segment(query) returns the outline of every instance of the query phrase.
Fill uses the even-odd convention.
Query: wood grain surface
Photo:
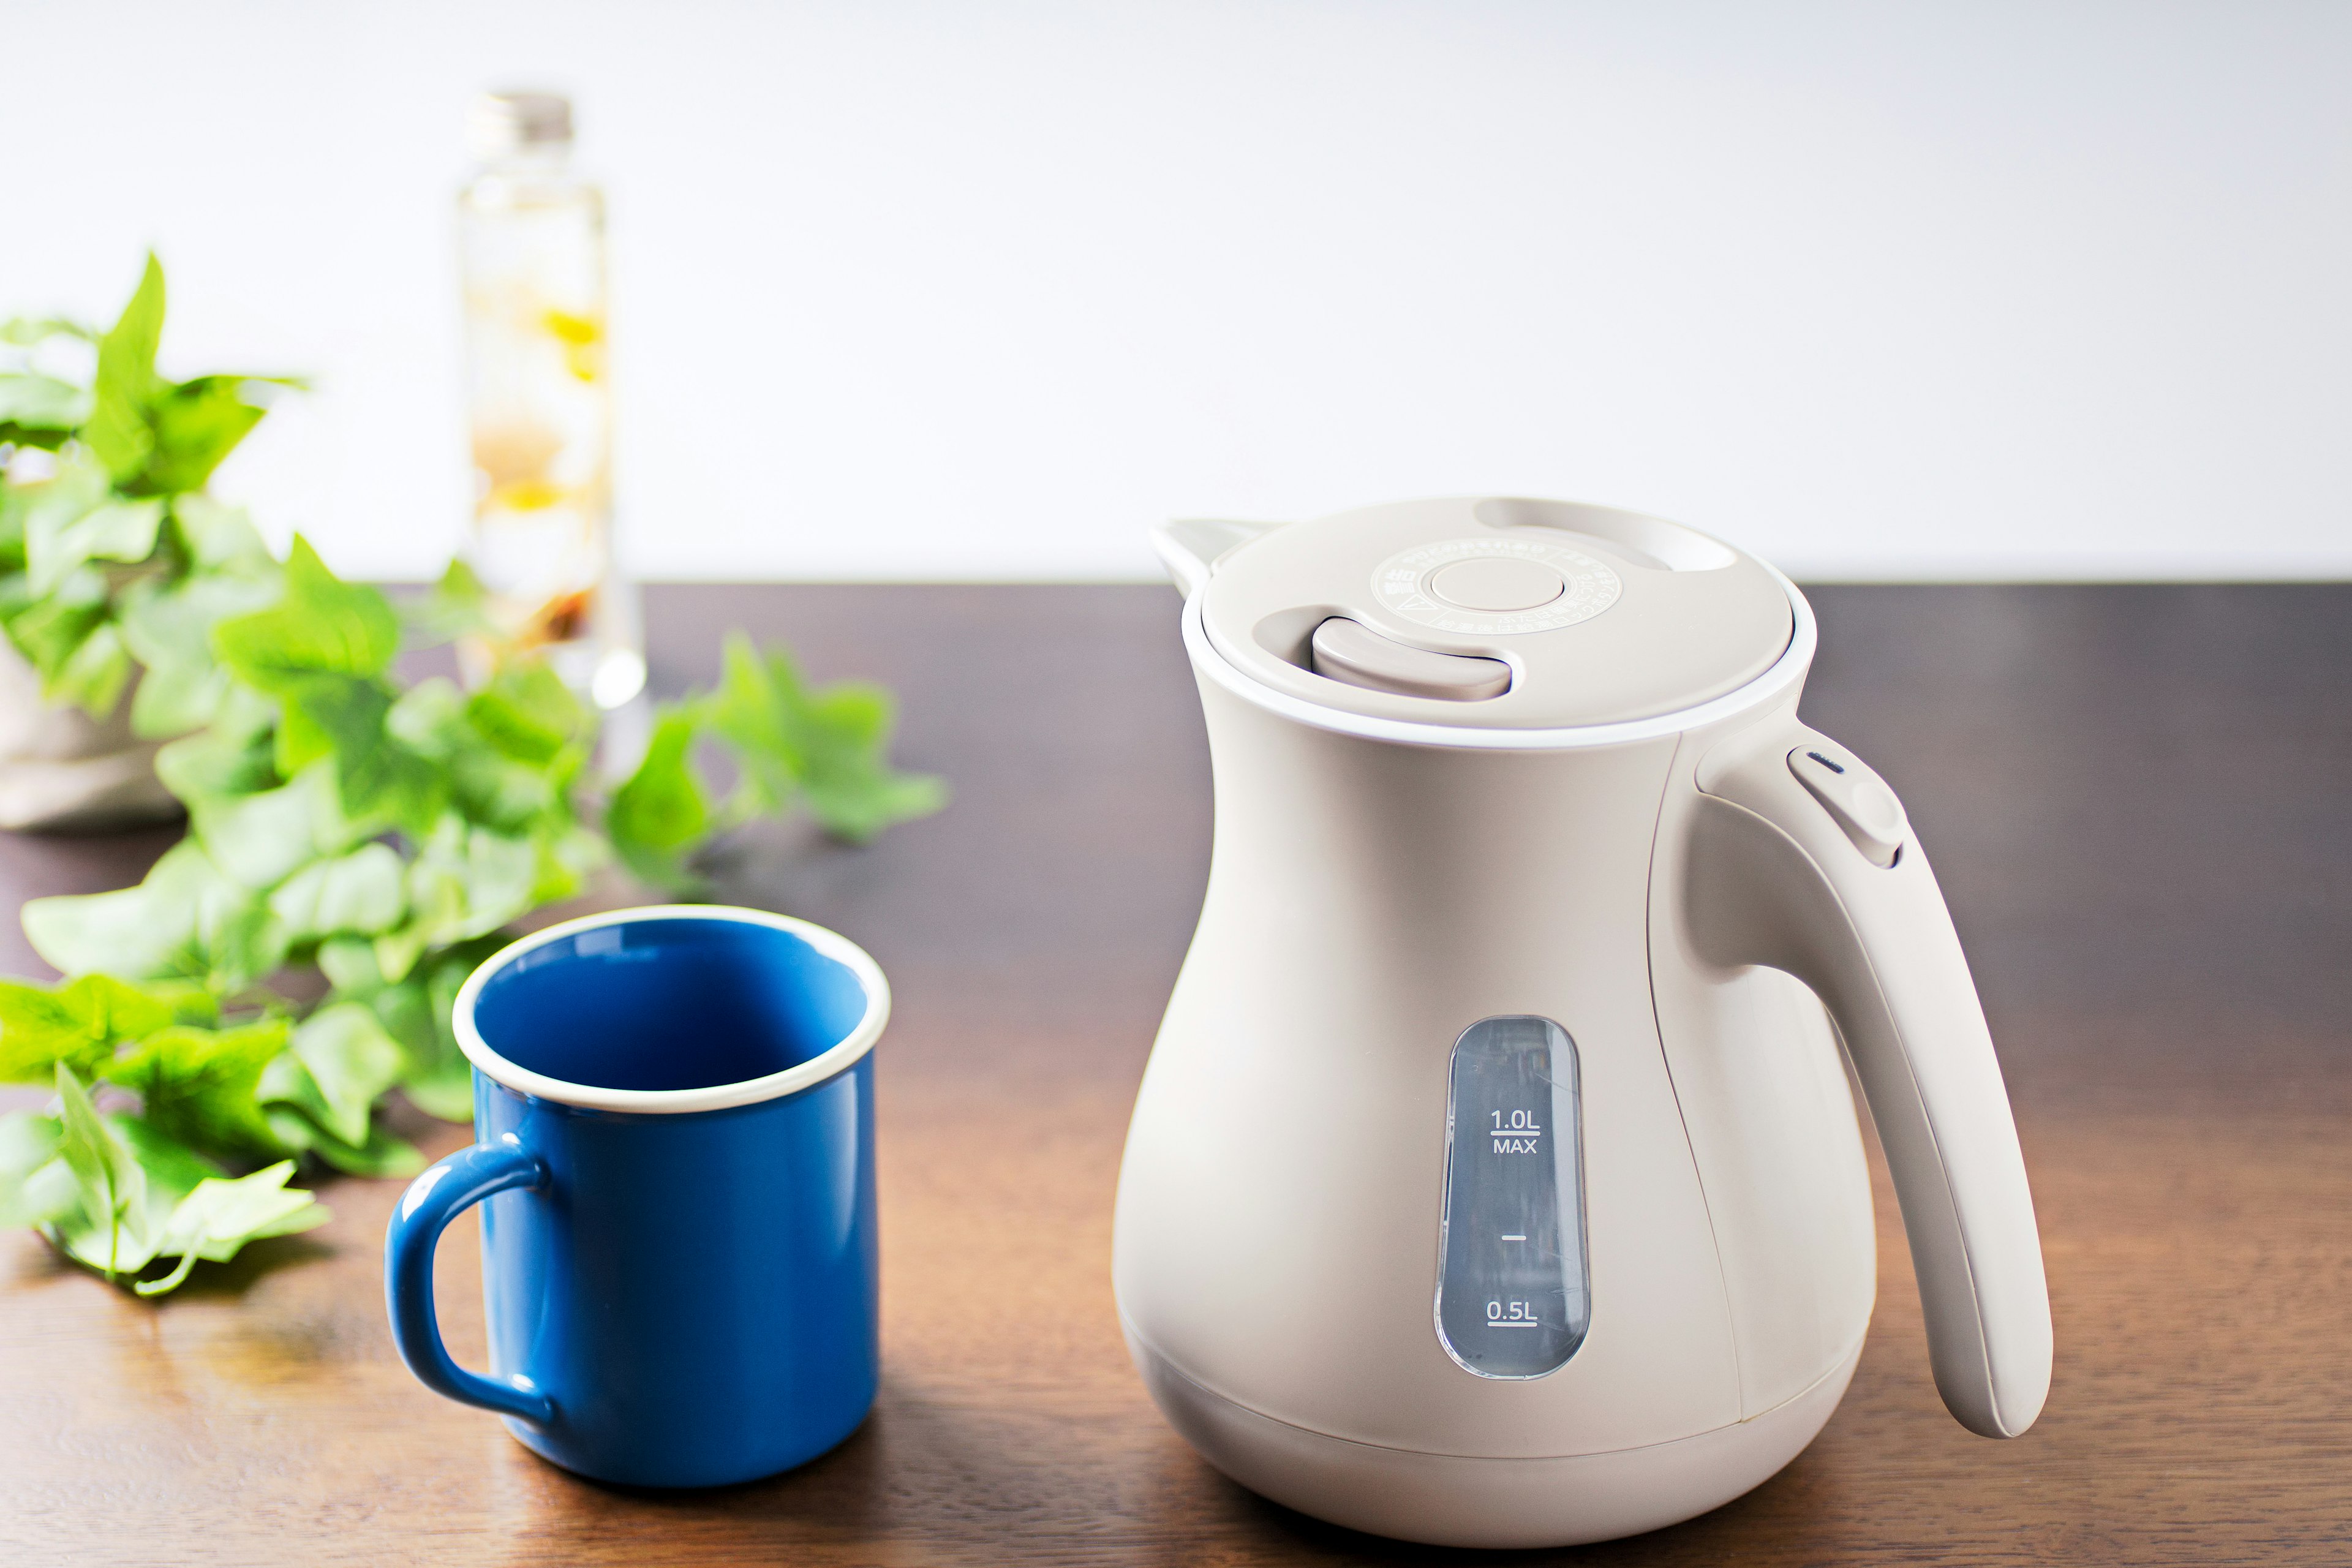
[[[0,1237],[0,1562],[14,1563],[1223,1563],[1515,1561],[1643,1564],[2342,1563],[2352,1560],[2352,588],[2312,587],[1817,589],[1823,651],[1804,712],[1890,778],[1936,856],[2000,1042],[2041,1213],[2058,1333],[2057,1378],[2042,1424],[2008,1444],[1964,1433],[1936,1400],[1899,1225],[1880,1168],[1880,1305],[1853,1389],[1815,1445],[1748,1497],[1674,1530],[1574,1552],[1489,1554],[1412,1549],[1327,1527],[1257,1500],[1211,1471],[1157,1418],[1124,1357],[1107,1279],[1110,1200],[1128,1107],[1204,880],[1209,809],[1204,746],[1167,591],[1138,588],[671,588],[650,600],[657,680],[672,690],[711,674],[723,626],[792,639],[815,674],[877,676],[902,691],[906,759],[951,776],[953,808],[854,853],[771,832],[730,855],[723,896],[806,914],[864,942],[890,971],[900,1005],[879,1058],[886,1376],[875,1415],[839,1451],[781,1479],[716,1492],[659,1495],[587,1484],[528,1455],[488,1417],[428,1395],[397,1363],[383,1323],[379,1256],[396,1184],[333,1183],[328,1227],[263,1246],[160,1303],[141,1302],[57,1261],[29,1235]],[[0,838],[0,884],[17,896],[120,885],[170,840],[157,832],[108,840]],[[478,1260],[464,1221],[441,1253],[443,1314],[460,1360],[481,1362]],[[39,972],[9,922],[0,968]],[[418,1121],[439,1153],[464,1134]]]

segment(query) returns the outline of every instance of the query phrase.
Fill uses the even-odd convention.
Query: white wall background
[[[2323,4],[1562,4],[1400,0],[613,5],[423,0],[394,5],[0,0],[0,305],[111,315],[152,243],[173,285],[166,369],[304,369],[321,391],[268,423],[223,482],[359,574],[426,575],[456,543],[465,505],[450,212],[469,93],[507,82],[569,89],[613,200],[624,550],[651,577],[1082,578],[1150,575],[1140,526],[1171,513],[1287,518],[1412,495],[1496,490],[1607,500],[1696,522],[1814,577],[2352,575],[2352,5]]]

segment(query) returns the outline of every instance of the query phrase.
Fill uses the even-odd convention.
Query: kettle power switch
[[[1798,746],[1788,754],[1789,768],[1833,818],[1859,851],[1876,867],[1891,868],[1909,833],[1905,810],[1890,787],[1852,754],[1824,743]]]
[[[1502,695],[1511,684],[1511,666],[1498,659],[1436,653],[1399,643],[1344,616],[1323,620],[1309,639],[1315,674],[1369,689],[1402,695],[1459,701],[1481,700]]]

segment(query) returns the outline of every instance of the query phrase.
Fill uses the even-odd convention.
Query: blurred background
[[[1560,495],[1656,511],[1735,538],[1803,578],[2296,577],[2352,575],[2352,7],[2339,4],[2071,5],[1032,4],[410,4],[400,7],[8,1],[0,141],[16,153],[0,235],[0,304],[111,319],[152,244],[172,272],[164,368],[305,371],[319,390],[277,413],[220,477],[278,536],[300,525],[343,572],[394,579],[434,574],[459,542],[469,506],[452,199],[467,172],[466,105],[484,87],[542,86],[573,97],[581,162],[610,192],[620,552],[636,574],[656,578],[1111,580],[1154,576],[1140,529],[1169,514],[1292,518],[1412,495],[1483,491]]]

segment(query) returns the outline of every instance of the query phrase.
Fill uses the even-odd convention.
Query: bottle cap
[[[477,158],[488,161],[539,148],[555,149],[568,145],[572,138],[572,109],[567,97],[541,91],[507,90],[482,93],[474,101],[468,114],[468,142]]]

